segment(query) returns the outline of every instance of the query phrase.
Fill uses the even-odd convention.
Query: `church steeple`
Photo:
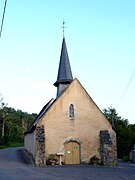
[[[56,85],[57,89],[57,96],[58,98],[61,94],[67,87],[72,81],[73,79],[72,73],[69,60],[67,49],[65,39],[65,37],[63,37],[63,39],[61,51],[59,66],[57,78],[57,80],[54,84],[55,87]]]

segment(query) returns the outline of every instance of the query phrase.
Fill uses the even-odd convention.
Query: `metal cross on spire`
[[[65,27],[66,29],[65,24],[65,22],[63,18],[63,27],[62,25],[63,31],[63,36],[64,38]]]

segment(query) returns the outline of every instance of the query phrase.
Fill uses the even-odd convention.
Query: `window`
[[[74,105],[72,104],[70,104],[69,109],[69,117],[72,119],[74,119]]]

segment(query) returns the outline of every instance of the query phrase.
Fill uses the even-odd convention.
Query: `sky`
[[[111,107],[115,108],[119,115],[124,119],[128,119],[130,124],[135,124],[135,74],[135,0],[129,0],[69,0],[65,1],[61,0],[25,0],[21,1],[13,0],[8,0],[6,10],[2,35],[0,39],[0,92],[8,106],[17,109],[30,113],[39,113],[43,106],[52,98],[56,97],[56,89],[53,85],[57,77],[63,34],[62,23],[64,18],[65,23],[65,36],[73,77],[78,79],[101,110],[105,108]],[[1,22],[4,5],[4,0],[0,0],[0,22]]]

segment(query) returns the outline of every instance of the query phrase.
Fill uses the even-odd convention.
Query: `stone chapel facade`
[[[57,95],[56,99],[52,99],[45,105],[36,118],[34,122],[30,125],[25,133],[25,147],[33,156],[36,165],[45,165],[48,157],[52,153],[57,155],[61,154],[61,160],[63,164],[72,164],[89,163],[92,156],[96,156],[100,158],[103,165],[108,165],[113,166],[117,165],[117,153],[116,138],[116,134],[108,120],[105,117],[101,111],[87,92],[78,80],[73,78],[68,55],[65,39],[65,37],[63,37],[62,47],[58,72],[57,80],[54,84],[57,88]]]

